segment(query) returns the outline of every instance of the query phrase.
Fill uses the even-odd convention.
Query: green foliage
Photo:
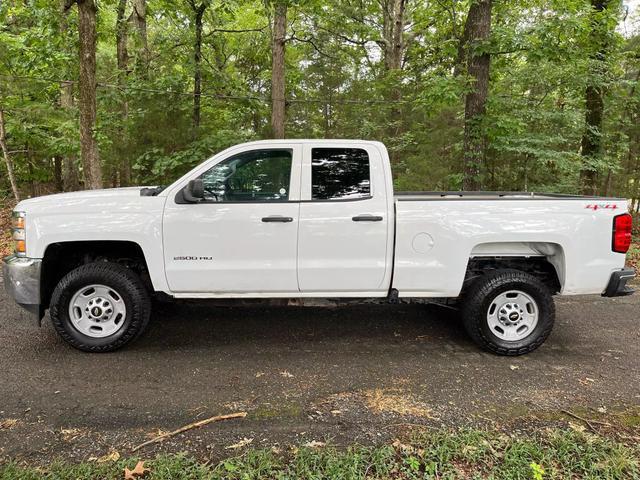
[[[383,2],[368,0],[361,2],[305,0],[289,4],[286,51],[287,133],[288,137],[377,139],[385,142],[394,156],[395,184],[401,190],[457,189],[461,186],[464,95],[473,85],[464,74],[457,74],[459,47],[469,1],[408,2],[404,39],[404,58],[401,70],[385,69],[383,49]],[[589,159],[589,166],[599,173],[599,192],[640,198],[640,74],[640,35],[630,30],[624,38],[615,27],[622,19],[615,2],[595,19],[587,0],[522,0],[495,3],[490,41],[474,47],[492,55],[489,106],[480,126],[487,135],[487,155],[481,170],[485,189],[576,192],[579,181],[581,139],[585,130],[585,87],[595,80],[605,89],[605,123],[602,131],[586,133],[603,137],[604,153]],[[204,17],[202,79],[203,88],[201,124],[196,130],[192,122],[194,54],[193,12],[186,1],[147,0],[147,21],[150,64],[145,69],[138,55],[140,44],[132,25],[129,29],[129,72],[123,80],[117,71],[115,37],[117,0],[98,1],[98,139],[106,186],[123,184],[123,169],[131,167],[135,184],[166,184],[227,145],[269,136],[271,47],[270,14],[262,0],[211,1]],[[77,108],[60,109],[60,80],[78,80],[77,35],[77,8],[63,15],[58,1],[40,0],[0,2],[0,105],[6,111],[7,135],[21,188],[31,194],[53,190],[53,158],[78,158],[79,152]],[[0,195],[10,190],[4,175],[0,179]],[[604,41],[609,47],[604,59],[596,54]]]
[[[640,474],[638,445],[626,446],[616,441],[595,435],[568,430],[556,429],[534,434],[507,435],[496,431],[472,430],[442,430],[421,432],[408,442],[397,441],[391,446],[370,447],[352,446],[345,449],[300,447],[281,452],[248,449],[241,455],[223,460],[216,464],[206,465],[184,455],[162,455],[144,463],[151,470],[145,478],[152,480],[179,479],[237,480],[254,479],[294,480],[299,479],[428,479],[435,478],[458,479],[513,479],[576,478],[596,480],[635,478]],[[46,467],[34,468],[11,463],[0,467],[0,480],[65,479],[121,478],[124,467],[132,468],[139,459],[133,458],[105,464],[91,463],[70,464],[58,462]]]

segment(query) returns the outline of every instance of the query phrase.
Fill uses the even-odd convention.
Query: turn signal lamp
[[[14,241],[14,253],[19,256],[26,256],[26,242],[25,219],[25,213],[23,212],[14,211],[12,214],[12,237]]]

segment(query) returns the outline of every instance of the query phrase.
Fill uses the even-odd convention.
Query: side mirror
[[[202,179],[193,179],[195,180],[190,180],[186,187],[184,187],[183,192],[183,196],[186,201],[192,203],[197,203],[204,199],[204,188]]]

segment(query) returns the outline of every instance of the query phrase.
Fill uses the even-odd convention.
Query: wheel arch
[[[537,277],[551,289],[552,293],[560,293],[564,286],[566,275],[566,264],[564,250],[560,244],[552,242],[491,242],[476,245],[472,250],[469,258],[465,275],[463,290],[478,276],[501,269],[510,269],[524,271]]]
[[[148,269],[148,264],[142,247],[134,241],[106,240],[83,240],[81,241],[57,242],[47,246],[43,254],[41,273],[41,304],[47,307],[50,303],[52,292],[59,281],[68,273],[79,266],[96,261],[111,261],[127,267],[138,274],[149,291],[154,290]]]

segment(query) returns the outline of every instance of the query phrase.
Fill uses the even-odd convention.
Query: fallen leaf
[[[338,416],[336,415],[341,415],[342,413],[342,411],[337,409],[336,410],[332,410],[329,412],[333,415]]]
[[[246,437],[234,444],[225,447],[225,449],[239,449],[253,442],[253,438],[246,438]]]
[[[586,429],[583,425],[574,423],[574,422],[569,421],[569,427],[575,431],[583,433]]]
[[[311,448],[320,448],[325,446],[326,444],[327,443],[323,442],[313,440],[303,444],[304,447]]]
[[[11,429],[19,424],[19,420],[17,419],[8,418],[0,422],[0,429]]]
[[[98,464],[99,463],[114,462],[119,460],[120,459],[120,455],[117,451],[113,450],[109,452],[109,453],[97,458],[96,460]]]
[[[376,389],[364,391],[364,402],[368,409],[377,414],[388,413],[395,413],[401,415],[406,415],[433,419],[437,420],[429,406],[418,400],[410,393],[401,389]]]
[[[289,372],[285,370],[280,372],[280,375],[287,378],[291,378],[295,376]]]
[[[513,371],[518,370],[520,367],[516,365],[510,365],[510,369]]]
[[[255,374],[255,378],[258,378],[264,375],[266,373],[262,372],[258,372]]]
[[[148,438],[153,438],[166,435],[169,432],[164,431],[160,429],[157,429],[156,431],[145,434],[145,437]]]
[[[124,467],[124,480],[135,480],[139,477],[143,477],[146,473],[150,471],[150,469],[144,467],[144,461],[138,461],[136,465],[133,470],[129,470],[128,468]]]
[[[64,441],[70,442],[83,435],[83,432],[79,429],[72,428],[68,429],[61,429],[61,433]]]
[[[405,453],[406,454],[411,454],[415,453],[416,450],[414,446],[404,444],[398,439],[396,439],[392,444],[393,447],[401,452]]]
[[[603,414],[607,412],[607,408],[604,406],[600,406],[602,407],[598,407],[597,410],[599,413],[603,413]]]

